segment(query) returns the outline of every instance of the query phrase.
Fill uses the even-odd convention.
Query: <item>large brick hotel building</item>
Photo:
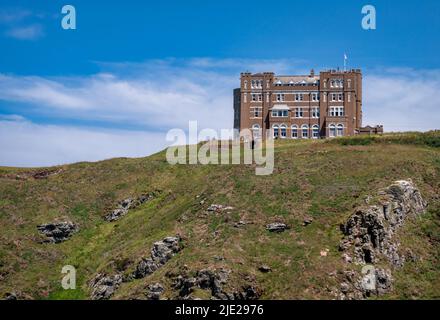
[[[321,138],[353,135],[363,133],[362,127],[362,75],[360,69],[353,69],[349,71],[340,71],[334,70],[324,71],[317,75],[313,71],[308,75],[284,76],[278,76],[270,72],[252,74],[247,72],[241,74],[241,83],[240,88],[234,90],[234,128],[239,130],[246,129],[251,129],[255,137],[266,136],[267,129],[273,129],[273,135],[278,138]],[[382,127],[376,127],[380,132]]]

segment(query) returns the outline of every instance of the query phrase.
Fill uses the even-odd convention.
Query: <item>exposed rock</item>
[[[230,211],[234,209],[233,207],[229,206],[227,206],[219,204],[211,204],[207,209],[208,212],[221,212]]]
[[[36,226],[38,230],[48,238],[45,242],[57,243],[62,242],[66,240],[79,230],[78,225],[70,221],[66,221],[62,222],[55,222]]]
[[[271,232],[279,232],[277,233],[283,232],[287,229],[289,229],[289,225],[288,227],[286,224],[278,222],[273,222],[275,223],[268,224],[265,229]]]
[[[389,269],[375,268],[374,264],[378,263],[383,258],[393,267],[402,267],[408,254],[399,254],[400,243],[394,234],[409,216],[417,216],[423,213],[427,205],[420,193],[411,180],[399,180],[378,193],[378,200],[373,204],[373,197],[368,197],[368,206],[359,208],[355,212],[341,228],[344,234],[344,239],[340,242],[339,249],[344,252],[342,257],[346,263],[354,262],[365,266],[362,270],[362,275],[354,271],[345,272],[346,281],[340,284],[341,299],[360,299],[375,295],[383,295],[392,289],[393,278]]]
[[[260,272],[267,273],[272,271],[272,270],[269,266],[265,265],[261,265],[258,269]]]
[[[152,273],[162,266],[178,252],[182,249],[180,237],[167,237],[160,241],[154,243],[152,248],[150,257],[144,258],[139,262],[135,271],[133,275],[136,278],[142,278]]]
[[[246,226],[247,223],[244,221],[240,220],[240,221],[234,223],[234,227],[236,228],[240,228]]]
[[[6,293],[4,297],[5,300],[18,300],[17,294],[13,292],[9,293]]]
[[[159,283],[155,283],[153,284],[149,284],[147,287],[147,291],[146,293],[147,299],[152,300],[159,300],[161,295],[164,291],[164,290],[163,286]]]
[[[399,243],[393,237],[395,232],[402,224],[408,215],[416,216],[424,212],[426,205],[419,192],[410,179],[407,181],[402,180],[396,182],[378,194],[381,196],[380,204],[357,209],[355,213],[351,216],[343,227],[345,237],[341,242],[339,247],[341,251],[345,251],[353,247],[355,261],[358,263],[375,263],[379,254],[384,254],[394,266],[399,266],[403,265],[404,259],[404,255],[399,255],[398,251]]]
[[[234,294],[235,300],[258,300],[262,293],[261,289],[255,286],[251,285],[247,285],[242,287],[242,291],[239,292]]]
[[[125,215],[131,210],[154,198],[155,194],[154,192],[150,192],[152,193],[143,194],[136,198],[128,198],[123,200],[119,202],[117,208],[108,213],[105,217],[105,220],[110,222],[115,221],[119,219]]]
[[[100,273],[92,280],[90,285],[92,289],[91,298],[95,300],[105,300],[111,297],[122,282],[122,275],[118,274],[112,276],[108,276]]]
[[[313,218],[311,217],[305,217],[303,221],[303,226],[305,226],[309,225],[313,222]]]

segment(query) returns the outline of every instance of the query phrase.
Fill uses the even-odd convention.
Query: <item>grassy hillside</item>
[[[0,168],[0,297],[9,292],[18,292],[21,297],[39,299],[86,299],[90,297],[89,281],[99,272],[110,274],[132,272],[140,258],[149,254],[153,242],[178,234],[182,236],[184,248],[159,270],[150,276],[121,284],[113,298],[144,298],[146,284],[160,282],[166,287],[163,298],[175,298],[170,275],[178,274],[184,269],[193,272],[206,268],[223,268],[231,270],[229,286],[237,286],[250,278],[262,289],[262,299],[300,299],[335,298],[330,293],[341,281],[338,271],[346,268],[337,247],[342,236],[339,226],[367,196],[397,180],[411,178],[429,204],[426,214],[417,219],[409,220],[397,235],[402,240],[403,250],[409,249],[418,258],[406,263],[404,268],[393,270],[394,290],[382,298],[440,298],[440,142],[440,132],[388,135],[381,137],[347,138],[324,141],[277,141],[274,173],[268,176],[255,176],[255,167],[248,165],[168,165],[163,152],[145,158],[131,159],[121,158],[92,163],[79,163],[49,169],[57,171],[45,178],[36,179],[32,175],[43,169]],[[41,236],[35,226],[59,219],[79,223],[80,231],[64,242],[56,244],[38,242]],[[157,196],[115,222],[107,222],[102,217],[121,200],[154,191]],[[61,267],[69,264],[77,267],[77,290],[62,290],[61,285]],[[264,227],[275,220],[287,223],[292,228],[282,233],[269,233]],[[206,208],[213,203],[235,207],[231,212],[208,214]],[[257,269],[264,264],[270,266],[272,272],[262,273]],[[233,225],[241,219],[248,223],[239,229]],[[304,217],[313,217],[311,225],[303,226]],[[193,294],[202,298],[207,294],[200,290]],[[327,249],[327,257],[319,253]]]

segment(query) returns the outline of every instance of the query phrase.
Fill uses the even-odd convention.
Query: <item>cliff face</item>
[[[32,169],[0,168],[0,298],[37,299],[334,299],[364,299],[376,294],[383,298],[434,298],[440,294],[440,200],[440,149],[429,146],[392,143],[381,144],[353,145],[359,138],[325,141],[276,141],[274,173],[268,176],[256,176],[254,166],[232,165],[168,165],[164,152],[141,159],[115,159],[94,163],[80,163],[54,168]],[[62,288],[63,268],[66,264],[76,269],[76,288],[67,290]]]
[[[342,283],[342,298],[355,298],[366,297],[371,294],[383,294],[391,290],[392,278],[390,268],[401,268],[408,256],[399,250],[401,243],[395,234],[408,218],[415,218],[424,213],[427,205],[420,192],[410,179],[396,181],[388,187],[378,192],[377,196],[368,199],[367,203],[376,202],[356,209],[354,213],[341,228],[344,234],[344,238],[341,242],[339,248],[344,252],[343,257],[346,263],[354,263],[358,265],[369,265],[369,268],[363,268],[369,272],[363,276],[359,275],[356,279],[351,279],[351,286],[345,282]],[[373,267],[381,262],[389,267],[385,269]]]

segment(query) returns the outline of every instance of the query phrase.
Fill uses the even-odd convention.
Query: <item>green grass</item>
[[[151,276],[123,284],[113,298],[144,298],[145,285],[160,281],[166,288],[165,297],[175,298],[169,274],[181,272],[185,265],[193,272],[205,268],[226,268],[232,270],[228,286],[233,290],[243,284],[247,275],[254,277],[263,291],[263,299],[301,299],[333,298],[328,291],[337,285],[337,280],[328,274],[344,269],[337,247],[342,236],[338,227],[368,195],[398,179],[413,179],[429,203],[429,210],[421,219],[408,222],[398,235],[402,240],[402,250],[411,250],[420,258],[395,271],[395,290],[384,298],[438,298],[440,291],[439,249],[440,229],[439,215],[440,167],[439,132],[430,132],[344,138],[321,141],[276,141],[274,174],[256,177],[254,167],[247,165],[168,165],[164,151],[146,158],[130,159],[114,159],[93,163],[86,162],[63,166],[61,173],[42,180],[17,180],[14,175],[39,169],[0,168],[0,297],[7,292],[16,291],[29,298],[46,299],[87,299],[90,293],[88,283],[98,271],[113,274],[117,272],[131,273],[141,257],[148,255],[152,244],[166,236],[179,234],[183,237],[185,248]],[[80,224],[80,232],[62,244],[40,244],[35,241],[39,236],[35,226],[56,219],[70,219]],[[137,208],[117,222],[107,223],[101,218],[122,199],[159,190],[155,199]],[[61,268],[66,264],[75,265],[78,277],[76,290],[62,290],[61,285]],[[274,221],[283,221],[292,227],[282,234],[271,234],[265,230],[265,225]],[[231,213],[205,214],[206,208],[213,203],[234,206]],[[257,270],[261,264],[268,264],[274,272],[263,274]],[[308,227],[301,226],[305,216],[312,216],[314,220]],[[241,219],[251,223],[240,229],[232,226]],[[194,294],[207,299],[207,292],[200,290]],[[320,250],[329,249],[328,257],[320,257]],[[213,256],[222,256],[224,260],[216,260]]]

